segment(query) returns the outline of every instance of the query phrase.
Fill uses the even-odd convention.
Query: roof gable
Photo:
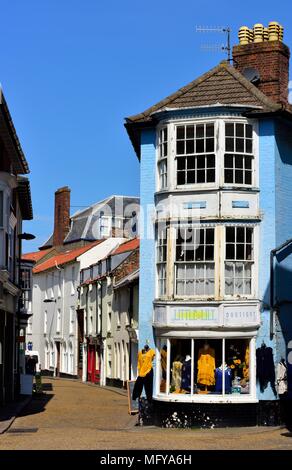
[[[140,123],[150,121],[154,113],[165,111],[171,109],[192,108],[216,105],[236,105],[250,107],[258,107],[267,109],[270,111],[278,110],[281,106],[271,100],[260,91],[239,72],[233,67],[226,62],[221,63],[203,75],[143,112],[139,114],[127,118],[127,123]]]

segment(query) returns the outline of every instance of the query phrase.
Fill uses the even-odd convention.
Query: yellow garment
[[[245,356],[245,366],[243,368],[243,376],[245,379],[249,379],[249,348],[247,345]]]
[[[171,385],[177,390],[181,388],[181,372],[182,366],[183,364],[179,361],[174,361],[172,365],[172,378]]]
[[[198,355],[198,360],[197,367],[198,365],[197,383],[209,386],[215,385],[215,351],[211,348],[207,349],[201,348]]]
[[[143,353],[142,351],[139,351],[138,356],[138,374],[140,377],[144,377],[151,371],[152,367],[152,362],[155,356],[155,352],[153,349],[149,349],[148,351]]]
[[[161,365],[162,371],[166,372],[167,364],[167,351],[166,351],[163,349],[161,349],[160,353],[161,361]]]

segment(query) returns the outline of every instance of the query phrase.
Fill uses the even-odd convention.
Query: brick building
[[[207,415],[210,424],[271,424],[280,420],[280,404],[291,394],[292,319],[291,314],[291,260],[289,245],[281,245],[292,235],[292,142],[291,138],[292,110],[288,101],[289,49],[283,42],[283,27],[271,22],[268,28],[258,25],[251,29],[244,27],[239,32],[240,44],[233,47],[233,66],[224,61],[200,77],[142,113],[127,118],[125,126],[141,164],[141,208],[145,214],[149,206],[153,208],[155,221],[145,220],[144,234],[153,230],[154,236],[141,236],[140,261],[139,341],[141,348],[147,341],[157,350],[154,385],[154,401],[157,420],[165,424],[174,411],[188,423],[202,422]],[[288,371],[288,381],[283,373]]]

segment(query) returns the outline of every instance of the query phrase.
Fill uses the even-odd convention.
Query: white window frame
[[[254,189],[259,187],[259,147],[258,124],[257,120],[253,119],[249,119],[239,116],[231,115],[223,116],[218,115],[205,118],[200,118],[189,117],[177,119],[172,119],[163,121],[157,126],[156,147],[156,160],[158,163],[158,137],[160,128],[167,126],[168,130],[168,156],[167,173],[168,191],[181,192],[191,190],[195,192],[204,189],[217,189],[220,187],[234,187]],[[176,172],[177,168],[176,159],[176,127],[180,125],[195,124],[205,124],[214,122],[215,142],[215,168],[216,174],[214,183],[201,183],[186,185],[176,185]],[[253,178],[252,185],[229,184],[224,184],[224,165],[225,143],[225,122],[230,123],[238,123],[251,124],[253,128]],[[159,181],[159,174],[157,168],[156,177],[156,190],[160,192]]]
[[[156,149],[157,147],[157,182],[158,190],[161,191],[167,190],[168,186],[168,166],[169,144],[169,130],[167,125],[161,125],[157,130]],[[165,140],[165,130],[167,135]],[[164,168],[164,172],[160,170]]]
[[[221,226],[221,237],[222,243],[221,252],[221,256],[220,279],[221,279],[220,286],[220,296],[227,300],[234,299],[238,300],[245,299],[258,299],[258,289],[259,283],[258,279],[259,261],[259,232],[260,228],[259,224],[250,223],[246,222],[230,223],[227,222]],[[248,227],[253,229],[253,257],[251,269],[251,294],[237,294],[231,295],[225,293],[225,262],[228,262],[225,257],[226,235],[226,227]]]
[[[156,281],[157,289],[157,298],[163,298],[167,297],[167,264],[168,242],[168,231],[167,227],[157,227],[156,254],[156,275],[157,283]],[[165,237],[160,237],[161,232],[165,232]],[[165,249],[165,261],[163,258],[163,252]],[[164,289],[161,290],[162,285],[164,285]],[[163,276],[160,276],[162,272]]]
[[[175,235],[173,254],[174,252],[174,298],[176,299],[187,298],[191,299],[204,298],[215,298],[216,294],[216,280],[217,278],[216,273],[216,269],[218,269],[218,263],[216,263],[216,251],[217,247],[216,238],[216,229],[215,225],[204,224],[196,225],[183,225],[176,227],[176,231],[182,229],[202,230],[212,229],[214,232],[214,246],[213,250],[214,254],[214,259],[209,261],[176,261],[176,237]],[[213,294],[193,294],[195,295],[179,294],[177,292],[177,268],[179,264],[184,265],[190,264],[194,265],[194,268],[194,269],[198,269],[195,266],[201,264],[202,265],[207,264],[214,265],[214,290]]]
[[[161,335],[156,338],[156,351],[155,371],[154,398],[160,401],[173,402],[198,403],[257,403],[256,372],[256,337],[249,333],[245,335],[238,333],[230,335],[222,333],[222,334],[216,332],[210,337],[209,333],[195,332],[193,331],[190,336],[180,336],[174,335],[171,337]],[[194,363],[194,343],[203,339],[211,338],[214,340],[222,340],[222,363],[225,363],[225,340],[240,339],[249,340],[249,348],[250,352],[249,363],[249,372],[250,394],[225,394],[223,389],[222,394],[194,394],[196,393],[184,394],[170,393],[170,375],[171,341],[173,338],[182,339],[187,339],[191,341],[192,363]],[[165,393],[160,391],[160,368],[161,362],[160,351],[163,343],[167,345],[167,362],[166,389]],[[194,384],[193,372],[191,383]],[[192,364],[192,372],[194,368]]]

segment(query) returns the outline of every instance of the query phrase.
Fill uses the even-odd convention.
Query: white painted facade
[[[98,245],[90,249],[70,263],[60,266],[56,264],[55,268],[42,272],[33,275],[32,315],[26,338],[27,343],[31,342],[33,350],[39,351],[41,369],[55,375],[59,373],[74,376],[78,374],[78,330],[76,310],[78,298],[78,292],[77,288],[80,284],[80,269],[88,267],[104,258],[122,242],[124,238],[111,238],[103,241]]]

